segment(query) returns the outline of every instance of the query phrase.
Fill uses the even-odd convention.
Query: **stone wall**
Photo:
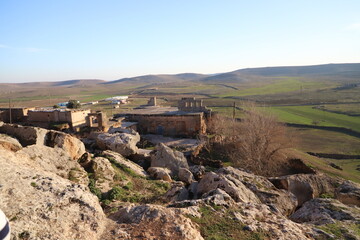
[[[33,109],[35,108],[11,108],[11,119],[13,123],[24,121],[28,113],[28,111]],[[2,121],[8,123],[10,122],[10,112],[9,108],[0,108],[0,121]]]
[[[143,134],[156,134],[168,136],[184,136],[191,137],[196,135],[200,133],[205,133],[206,129],[206,126],[203,113],[198,113],[194,114],[174,115],[128,115],[127,118],[130,121],[138,121],[138,131]]]

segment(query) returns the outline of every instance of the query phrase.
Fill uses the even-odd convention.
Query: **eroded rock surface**
[[[170,170],[166,168],[155,167],[151,167],[147,170],[151,177],[157,180],[163,180],[169,182],[173,181],[172,180],[170,175],[171,171]]]
[[[121,233],[119,233],[123,236],[125,235],[129,237],[128,239],[142,239],[153,240],[157,239],[170,240],[203,240],[203,239],[196,225],[189,219],[180,214],[174,209],[164,207],[156,205],[141,205],[137,206],[131,206],[123,208],[109,217],[113,219],[120,225]]]
[[[172,177],[173,176],[178,176],[179,170],[180,168],[184,168],[188,169],[189,167],[186,159],[183,153],[173,150],[165,145],[161,143],[156,147],[156,153],[152,155],[151,166],[152,167],[161,167],[170,169]]]
[[[140,135],[137,133],[112,133],[114,134],[106,133],[102,133],[97,136],[96,140],[97,144],[101,149],[106,150],[111,150],[115,152],[119,153],[125,157],[135,154],[139,151],[136,145],[140,140]]]
[[[104,228],[106,220],[97,198],[88,191],[87,187],[72,182],[53,173],[31,163],[32,159],[24,153],[20,155],[7,151],[0,151],[0,163],[1,167],[0,182],[0,208],[3,210],[10,220],[12,236],[15,240],[21,234],[29,236],[29,239],[94,239],[98,239]]]
[[[337,200],[333,199],[316,198],[309,201],[303,204],[303,206],[299,209],[290,217],[293,221],[301,223],[305,222],[314,224],[318,225],[335,223],[336,220],[343,221],[347,220],[356,221],[360,221],[360,208],[353,208],[343,204]]]

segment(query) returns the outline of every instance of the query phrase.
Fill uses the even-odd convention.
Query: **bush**
[[[66,106],[68,108],[74,109],[76,108],[80,108],[81,106],[80,102],[77,100],[69,100],[69,101]]]

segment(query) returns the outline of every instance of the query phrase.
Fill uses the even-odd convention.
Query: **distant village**
[[[33,107],[16,107],[0,108],[0,121],[7,123],[14,123],[27,126],[34,126],[51,129],[64,130],[71,132],[79,132],[85,129],[92,131],[100,131],[107,132],[110,127],[119,127],[132,129],[137,131],[141,134],[155,134],[168,136],[192,137],[206,132],[206,120],[211,117],[211,110],[204,106],[202,100],[198,100],[194,98],[183,98],[179,100],[177,107],[166,107],[158,105],[156,97],[151,97],[146,105],[142,105],[126,112],[108,117],[104,111],[93,111],[83,107],[87,105],[94,105],[100,103],[96,101],[84,103],[76,102],[82,108],[69,108],[69,102],[61,102],[52,107],[35,108]],[[128,102],[128,96],[115,96],[101,100],[109,102],[115,108],[119,108],[120,105]]]

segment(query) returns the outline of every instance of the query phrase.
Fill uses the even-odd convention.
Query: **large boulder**
[[[345,204],[351,205],[355,205],[359,207],[360,207],[360,185],[350,181],[345,181],[336,189],[335,194],[335,198],[339,200],[341,202]]]
[[[156,153],[152,155],[151,163],[151,167],[161,167],[170,169],[172,177],[173,176],[178,176],[179,170],[180,168],[184,168],[188,169],[189,167],[186,159],[183,153],[173,150],[165,145],[161,143],[156,147]]]
[[[147,171],[151,177],[157,180],[164,180],[162,181],[172,182],[172,180],[170,174],[170,170],[166,168],[154,167],[150,167]]]
[[[147,177],[148,175],[144,169],[142,167],[135,163],[125,158],[120,154],[116,152],[108,150],[102,152],[102,155],[107,158],[112,160],[117,164],[124,167],[128,168],[137,175],[141,176],[142,177]]]
[[[27,154],[16,154],[12,152],[0,150],[0,164],[1,168],[0,181],[0,209],[2,209],[10,220],[12,239],[18,239],[18,236],[25,236],[29,239],[84,239],[95,240],[99,238],[105,228],[106,218],[96,197],[88,191],[86,186],[73,183],[39,166],[32,165],[32,160]]]
[[[45,145],[50,147],[63,149],[65,151],[70,155],[71,159],[76,160],[80,158],[85,152],[85,147],[83,143],[78,139],[77,138],[65,133],[51,130],[52,131],[48,131],[45,137]]]
[[[189,169],[185,168],[180,168],[178,174],[178,176],[179,180],[185,182],[186,184],[190,184],[194,182],[195,182],[195,181],[194,177],[192,173]]]
[[[292,193],[282,189],[277,189],[269,180],[264,177],[256,175],[231,167],[226,167],[218,170],[217,173],[226,176],[230,179],[236,179],[236,181],[240,181],[258,197],[262,203],[266,204],[270,206],[285,215],[289,215],[293,213],[297,206],[297,201],[296,197]]]
[[[305,202],[318,197],[322,194],[333,194],[335,190],[335,187],[338,183],[338,181],[331,178],[323,174],[294,174],[296,175],[291,175],[273,178],[268,179],[279,189],[284,189],[292,193],[296,196],[298,202],[298,206],[302,206]]]
[[[97,135],[96,142],[99,148],[103,150],[111,150],[121,154],[122,155],[126,157],[137,153],[138,149],[136,145],[140,140],[140,135],[137,133],[112,133],[114,134],[107,133],[104,133]]]
[[[301,223],[310,223],[318,225],[335,223],[337,221],[360,221],[360,209],[347,206],[338,201],[339,200],[331,199],[317,198],[309,201],[303,204],[303,206],[290,216],[290,219],[296,222]]]
[[[122,209],[110,216],[115,221],[120,224],[117,228],[121,228],[121,235],[127,235],[129,239],[144,239],[153,240],[157,239],[170,240],[203,240],[203,239],[196,225],[189,219],[180,214],[174,209],[164,207],[156,205],[141,205],[139,206],[129,206]],[[113,238],[117,238],[116,234]]]
[[[228,194],[237,202],[247,202],[260,203],[260,201],[256,195],[250,190],[239,180],[228,175],[223,175],[212,172],[208,172],[200,181],[197,187],[197,195],[201,198],[205,194],[218,188],[222,189],[224,191]]]

